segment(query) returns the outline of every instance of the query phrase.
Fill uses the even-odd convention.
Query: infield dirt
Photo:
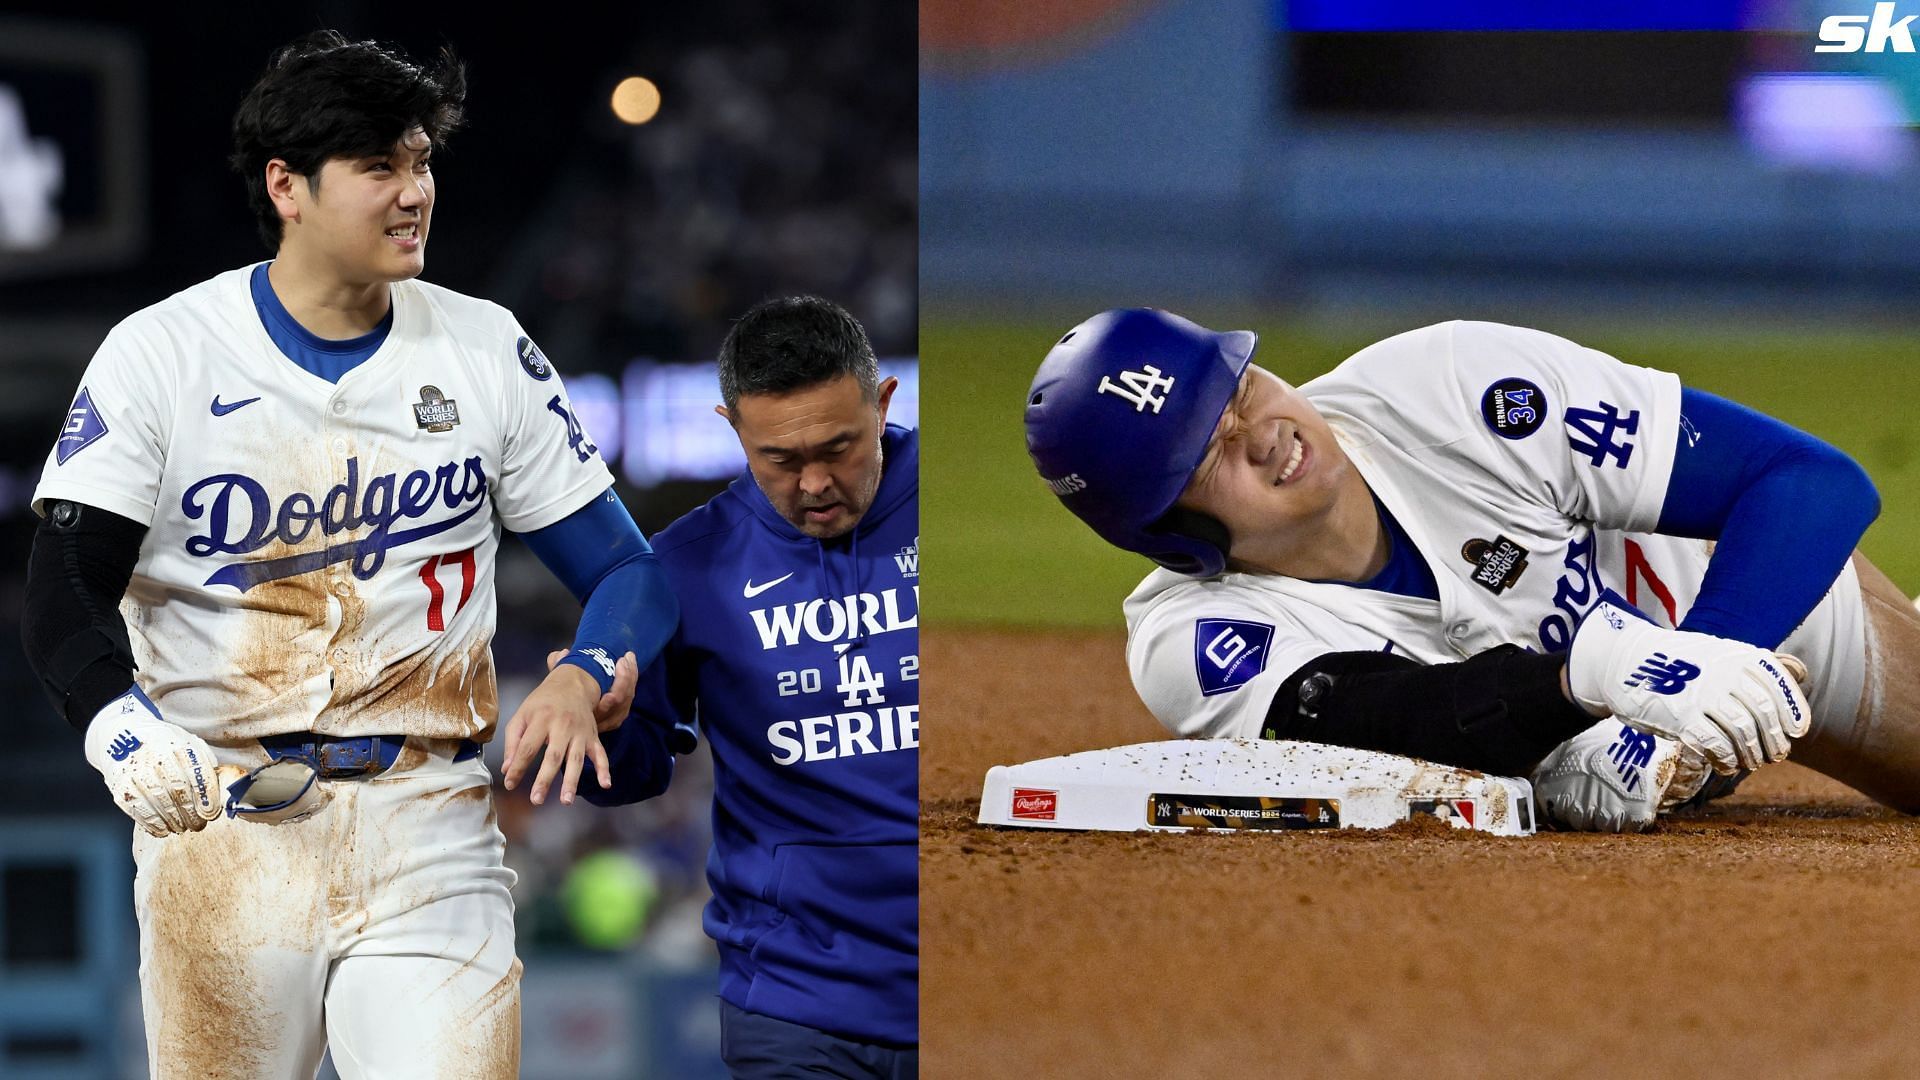
[[[1438,827],[1277,834],[1097,834],[991,829],[973,823],[988,766],[1164,737],[1129,687],[1119,632],[1022,632],[925,626],[923,687],[921,913],[923,1075],[1050,1077],[1907,1077],[1920,1075],[1920,819],[1898,815],[1819,775],[1789,763],[1756,773],[1734,796],[1637,836],[1547,834],[1508,840]]]

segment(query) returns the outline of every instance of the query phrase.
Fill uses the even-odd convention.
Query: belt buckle
[[[380,747],[381,736],[367,736],[342,740],[316,739],[312,745],[312,764],[323,780],[353,780],[372,776],[382,771]]]

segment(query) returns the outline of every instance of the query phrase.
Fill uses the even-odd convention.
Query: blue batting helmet
[[[1217,333],[1177,316],[1153,309],[1116,309],[1094,316],[1065,334],[1043,360],[1029,392],[1025,415],[1028,449],[1043,479],[1064,504],[1108,542],[1182,573],[1205,576],[1221,573],[1226,561],[1224,530],[1210,519],[1182,522],[1164,520],[1204,457],[1206,447],[1257,346],[1257,335],[1244,331]]]

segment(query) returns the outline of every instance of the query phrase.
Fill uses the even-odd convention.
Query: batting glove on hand
[[[1686,751],[1677,743],[1638,731],[1613,717],[1598,723],[1549,752],[1531,776],[1538,817],[1566,829],[1606,832],[1638,832],[1653,824],[1658,813],[1694,795],[1709,774],[1703,758]]]
[[[200,830],[222,812],[215,757],[206,741],[161,718],[154,706],[137,687],[106,705],[90,722],[85,737],[85,758],[103,776],[117,806],[154,836]]]
[[[1787,669],[1773,653],[1747,644],[1708,635],[1657,627],[1610,593],[1590,612],[1575,635],[1566,669],[1574,700],[1595,715],[1611,714],[1638,730],[1673,740],[1704,757],[1716,772],[1727,774],[1786,759],[1793,739],[1805,735],[1811,724],[1811,708]]]

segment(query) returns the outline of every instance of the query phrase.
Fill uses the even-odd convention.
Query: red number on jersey
[[[457,564],[461,569],[461,590],[454,608],[455,615],[463,608],[473,592],[476,572],[474,551],[470,548],[463,551],[429,557],[418,573],[429,591],[429,603],[427,611],[427,628],[435,632],[443,632],[445,628],[443,613],[445,592],[436,575],[442,565]]]
[[[1637,542],[1627,538],[1624,542],[1625,557],[1626,597],[1628,603],[1639,608],[1638,583],[1643,576],[1651,592],[1661,603],[1669,620],[1668,625],[1676,628],[1679,624],[1675,601],[1670,590],[1655,572],[1647,560],[1643,550]]]

